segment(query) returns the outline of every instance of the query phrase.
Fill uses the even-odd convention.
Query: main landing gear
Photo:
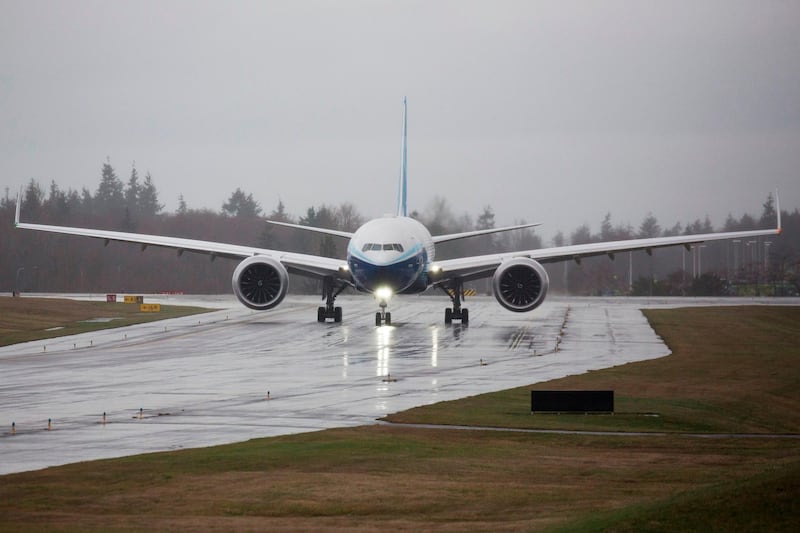
[[[445,308],[445,324],[450,325],[453,320],[460,320],[462,325],[468,325],[469,319],[469,312],[467,308],[461,308],[461,300],[464,294],[463,283],[462,279],[455,279],[446,287],[439,285],[440,288],[447,293],[453,304],[453,308]]]
[[[334,306],[335,299],[347,286],[343,283],[337,288],[332,277],[327,277],[323,279],[323,291],[322,298],[326,300],[326,305],[318,307],[317,314],[317,321],[321,323],[329,319],[333,319],[336,324],[342,322],[342,308],[338,306]]]

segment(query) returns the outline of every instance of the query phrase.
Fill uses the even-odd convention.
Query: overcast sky
[[[106,156],[125,182],[134,161],[141,176],[150,171],[168,211],[175,210],[181,193],[191,208],[218,208],[237,186],[253,194],[267,213],[281,200],[297,216],[313,205],[353,202],[364,216],[376,216],[395,211],[403,96],[409,100],[409,207],[424,210],[434,195],[445,197],[455,213],[477,216],[486,204],[494,209],[498,225],[521,219],[546,223],[540,231],[548,239],[558,228],[567,234],[586,221],[595,232],[607,211],[615,224],[638,224],[651,211],[665,227],[708,215],[718,228],[728,215],[759,214],[767,194],[777,186],[784,209],[800,207],[800,1],[486,1],[293,1],[275,2],[131,1],[0,1],[0,184],[13,190],[33,177],[46,186],[53,179],[64,188],[96,190]]]

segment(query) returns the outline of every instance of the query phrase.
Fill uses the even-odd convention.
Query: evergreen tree
[[[122,207],[124,203],[123,184],[116,175],[109,158],[103,165],[101,179],[99,186],[94,199],[95,208],[102,213],[108,213]]]
[[[777,224],[777,212],[776,212],[774,199],[772,193],[770,193],[767,198],[767,199],[763,205],[763,209],[759,224],[759,228],[774,228]]]
[[[126,208],[134,213],[139,213],[139,201],[141,186],[138,179],[138,175],[134,161],[132,168],[131,175],[124,193]]]
[[[490,205],[486,205],[482,213],[478,218],[476,222],[476,229],[479,230],[491,229],[495,228],[495,215]]]
[[[268,219],[279,222],[292,222],[291,218],[286,211],[283,202],[279,199],[278,204],[274,210],[269,214]]]
[[[593,240],[588,224],[585,223],[580,226],[571,234],[570,243],[573,245],[582,244],[586,244],[592,242]]]
[[[23,204],[27,213],[37,217],[44,203],[44,192],[38,182],[31,178],[23,194]]]
[[[158,202],[158,193],[151,176],[149,172],[147,172],[144,182],[139,191],[139,208],[142,215],[148,217],[153,217],[158,214],[163,210],[164,205]]]
[[[252,194],[246,194],[238,187],[231,195],[227,202],[222,205],[222,213],[228,216],[241,217],[256,217],[260,215],[262,210],[258,202],[254,200]]]
[[[183,195],[181,194],[179,195],[178,208],[176,214],[179,215],[186,215],[188,212],[188,207]]]
[[[95,205],[94,199],[91,193],[88,189],[84,187],[81,192],[81,197],[80,201],[81,209],[84,213],[89,214],[93,213]]]
[[[655,218],[652,213],[648,213],[648,214],[642,222],[640,226],[639,231],[637,235],[638,238],[652,238],[660,236],[661,232],[660,226]]]

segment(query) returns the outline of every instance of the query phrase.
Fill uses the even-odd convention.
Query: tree
[[[613,227],[611,223],[611,216],[610,212],[607,212],[601,224],[600,233],[600,237],[601,241],[609,241],[614,240],[615,237]]]
[[[110,163],[110,158],[103,164],[100,184],[94,198],[95,207],[102,213],[109,213],[114,210],[121,208],[124,202],[123,188],[123,184],[116,175],[114,170]]]
[[[439,235],[449,233],[455,231],[455,218],[448,204],[446,199],[437,195],[430,200],[426,209],[426,213],[423,218],[423,222],[428,228],[432,235]]]
[[[138,212],[138,206],[141,187],[138,180],[138,175],[134,161],[132,168],[130,177],[126,188],[124,194],[126,207],[129,211]]]
[[[660,226],[655,218],[652,213],[648,213],[648,214],[642,222],[640,226],[639,231],[637,235],[638,238],[652,238],[660,236],[661,232]]]
[[[677,236],[681,234],[682,228],[680,222],[676,222],[676,223],[672,228],[664,230],[663,235],[663,236],[667,237],[668,236]]]
[[[35,216],[40,212],[44,202],[44,193],[40,185],[33,179],[30,180],[23,194],[23,202],[26,212]]]
[[[358,212],[355,206],[349,202],[345,202],[339,206],[335,213],[337,221],[337,228],[341,230],[353,232],[359,228],[363,223],[363,217]]]
[[[707,214],[705,218],[702,222],[699,218],[693,222],[687,225],[684,234],[688,235],[699,234],[712,233],[714,230],[709,218]]]
[[[256,217],[260,215],[262,210],[258,202],[254,200],[252,194],[246,194],[238,187],[231,195],[228,200],[222,207],[222,213],[228,216],[243,218]]]
[[[268,219],[279,222],[292,222],[291,218],[286,211],[283,203],[280,199],[275,209],[269,214]]]
[[[475,226],[477,230],[491,229],[495,228],[495,215],[490,205],[486,205],[482,213],[478,218]]]
[[[770,193],[767,198],[767,199],[763,205],[763,209],[759,224],[759,228],[772,228],[777,226],[777,216],[774,199],[772,193]]]
[[[144,182],[139,191],[139,197],[138,201],[140,213],[144,216],[152,217],[160,213],[163,209],[164,205],[158,202],[158,193],[151,176],[149,172],[147,172]]]
[[[179,195],[178,208],[176,214],[179,215],[186,215],[188,211],[187,203],[186,202],[183,195],[181,194]]]
[[[67,217],[70,210],[69,199],[68,195],[63,192],[58,186],[54,180],[52,180],[48,197],[44,204],[46,208],[51,214],[55,216],[55,220],[62,223]]]
[[[571,235],[570,243],[574,245],[591,243],[593,239],[588,224],[584,223],[575,230]]]

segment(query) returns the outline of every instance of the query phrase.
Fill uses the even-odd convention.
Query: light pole
[[[738,249],[741,242],[741,240],[737,239],[730,241],[733,245],[734,257],[734,276],[738,278]]]
[[[768,249],[769,247],[772,243],[772,241],[765,241],[764,244],[764,268],[765,274],[767,273],[768,269]]]
[[[758,275],[758,266],[755,262],[756,254],[757,246],[756,248],[757,240],[746,241],[746,245],[750,248],[750,276],[752,277],[755,284],[755,296],[759,296]]]
[[[702,276],[702,262],[701,264],[702,256],[702,249],[706,247],[706,245],[699,245],[698,247],[697,245],[698,251],[698,255],[697,259],[698,265],[698,276]]]
[[[25,269],[24,265],[23,267],[18,267],[16,274],[15,286],[16,290],[16,294],[19,296],[21,292],[20,287],[19,281],[20,275]]]

